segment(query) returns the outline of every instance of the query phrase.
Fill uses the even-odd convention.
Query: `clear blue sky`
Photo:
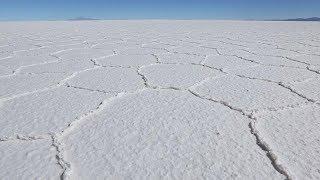
[[[320,16],[320,0],[0,0],[0,20],[61,20],[79,17],[87,17],[105,19],[270,19]]]

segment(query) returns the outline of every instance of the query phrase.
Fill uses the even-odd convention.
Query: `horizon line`
[[[78,16],[78,17],[62,19],[0,19],[0,22],[31,22],[36,21],[34,22],[41,21],[108,21],[125,20],[129,21],[130,20],[201,20],[199,21],[204,20],[203,21],[207,20],[226,21],[296,21],[301,21],[315,18],[317,20],[312,22],[319,21],[320,17],[315,17],[317,16],[311,17],[297,17],[293,18],[277,19],[274,18],[270,19],[247,19],[227,18],[179,18],[109,18],[102,18],[88,17]],[[313,21],[308,21],[310,22],[311,22]]]

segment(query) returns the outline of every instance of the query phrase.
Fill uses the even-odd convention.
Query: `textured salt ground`
[[[258,121],[257,128],[268,144],[274,149],[274,153],[277,154],[281,163],[290,170],[290,173],[294,174],[292,178],[297,179],[319,179],[320,177],[319,171],[320,163],[319,153],[320,139],[319,129],[320,125],[319,121],[320,117],[320,111],[319,106],[305,106],[301,108],[297,108],[275,112],[262,114],[257,117]]]
[[[301,68],[305,68],[306,66],[306,64],[302,62],[296,61],[295,60],[284,57],[268,56],[261,56],[253,54],[243,51],[239,51],[239,52],[233,54],[236,56],[240,58],[246,59],[250,61],[250,60],[257,63],[258,64],[274,66],[283,66]]]
[[[117,56],[112,56],[104,58],[99,58],[101,59],[96,60],[99,65],[104,66],[111,66],[130,67],[140,67],[145,65],[154,64],[157,62],[156,57],[155,57],[152,55],[119,55]]]
[[[23,74],[35,74],[54,73],[60,73],[71,74],[75,72],[81,71],[95,67],[93,63],[89,61],[77,60],[68,60],[66,61],[60,61],[52,62],[40,65],[30,66],[22,68],[21,67],[20,73]]]
[[[158,59],[161,63],[168,64],[200,64],[201,62],[205,60],[205,56],[190,55],[186,54],[172,53],[166,53],[168,54],[163,54],[157,55]]]
[[[30,92],[42,89],[46,87],[55,85],[59,83],[62,80],[67,77],[67,75],[62,73],[58,73],[56,74],[21,74],[5,77],[1,77],[0,80],[1,87],[0,88],[0,97],[3,98],[13,96]]]
[[[297,54],[289,56],[290,58],[305,62],[310,65],[316,66],[320,66],[320,64],[319,60],[320,56],[319,52],[320,50],[319,48],[317,51],[313,51],[318,53],[318,54],[310,54],[312,55],[306,54]]]
[[[146,66],[141,68],[140,73],[144,75],[147,80],[148,84],[152,87],[157,87],[178,88],[184,89],[194,85],[209,77],[221,76],[224,74],[217,70],[206,67],[194,65],[184,65],[176,64],[178,65],[172,64],[174,65],[156,65]]]
[[[0,143],[0,152],[1,158],[0,169],[1,167],[0,176],[1,179],[11,179],[15,180],[24,179],[60,179],[61,168],[56,161],[56,149],[51,146],[51,140],[40,139],[35,141],[30,141],[18,140],[3,142]]]
[[[127,55],[143,55],[158,54],[167,53],[167,50],[163,49],[144,48],[142,47],[129,47],[127,48],[118,50],[117,52],[120,54]]]
[[[67,135],[64,143],[66,152],[65,156],[68,161],[73,162],[72,166],[78,179],[87,179],[91,177],[113,179],[128,177],[136,179],[150,179],[159,177],[177,179],[210,178],[217,179],[240,178],[252,179],[261,178],[280,178],[279,174],[275,172],[262,151],[257,147],[248,127],[249,120],[237,113],[229,111],[227,107],[211,102],[204,102],[200,99],[187,92],[179,92],[172,90],[145,90],[138,93],[124,96],[118,100],[107,103],[102,111],[86,120],[90,122],[80,126],[81,130]],[[90,172],[86,171],[91,168]]]
[[[193,43],[190,47],[190,45],[184,46],[180,46],[173,49],[172,51],[176,53],[187,54],[200,56],[211,55],[216,55],[217,53],[218,52],[214,49],[200,47],[194,46]]]
[[[266,66],[254,66],[256,67],[252,67],[242,70],[234,70],[232,73],[243,76],[255,79],[262,79],[268,81],[278,82],[282,82],[287,84],[289,83],[293,84],[302,82],[317,78],[318,76],[320,76],[313,72],[311,72],[306,69],[301,69],[284,67]]]
[[[140,88],[144,87],[142,78],[137,74],[135,69],[125,68],[119,68],[111,67],[103,68],[99,67],[94,69],[83,72],[74,78],[67,81],[67,84],[73,87],[77,87],[90,90],[95,91],[95,90],[104,92],[117,93],[129,91],[134,91]]]
[[[320,41],[318,37],[320,27],[317,23],[229,21],[93,21],[80,22],[0,22],[0,127],[1,179],[291,179],[320,179],[319,111]]]
[[[292,85],[293,89],[294,89],[298,92],[305,95],[310,98],[315,100],[319,102],[320,100],[320,79],[318,76],[317,78],[311,79],[308,80],[303,82],[294,84]]]
[[[234,70],[240,69],[240,71],[247,68],[254,67],[258,66],[258,64],[249,61],[245,61],[240,58],[233,56],[226,56],[214,55],[206,58],[206,59],[203,63],[203,64],[221,69],[226,72],[231,72]]]
[[[98,106],[100,102],[104,100],[108,96],[100,93],[81,90],[80,91],[72,88],[60,87],[62,88],[57,88],[47,91],[27,95],[7,101],[1,104],[0,115],[0,122],[2,129],[0,133],[0,137],[5,137],[9,138],[18,135],[33,136],[57,133],[64,129],[68,126],[68,124],[80,117],[83,113],[88,112]]]
[[[292,93],[288,90],[276,84],[263,81],[255,80],[228,75],[230,76],[227,76],[215,79],[210,79],[203,83],[197,86],[191,88],[191,90],[197,94],[208,99],[226,102],[234,106],[239,109],[249,112],[258,110],[271,109],[277,109],[283,107],[301,104],[305,103],[307,101],[297,95]]]
[[[63,60],[87,60],[98,58],[98,57],[109,56],[113,54],[113,50],[111,49],[105,49],[87,48],[79,48],[77,49],[72,49],[68,51],[64,51],[60,53],[54,54],[58,57]]]
[[[55,62],[58,60],[57,58],[50,55],[33,55],[31,56],[13,56],[9,58],[1,60],[0,61],[0,65],[3,67],[11,70],[11,72],[18,71],[19,68],[21,67],[34,65],[44,63],[51,62]]]
[[[0,76],[2,76],[11,75],[12,73],[13,72],[11,68],[1,65],[0,66]]]

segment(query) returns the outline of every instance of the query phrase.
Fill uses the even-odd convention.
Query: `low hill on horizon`
[[[94,18],[82,17],[75,17],[77,18],[68,19],[68,21],[81,21],[94,20],[101,20],[99,19]]]
[[[309,18],[301,18],[287,19],[276,19],[272,21],[320,21],[320,18],[318,17],[311,17]]]

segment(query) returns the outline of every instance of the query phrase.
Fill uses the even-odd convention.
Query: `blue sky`
[[[0,20],[62,20],[77,17],[87,17],[105,19],[258,19],[272,19],[287,18],[320,16],[320,0],[0,0]]]

